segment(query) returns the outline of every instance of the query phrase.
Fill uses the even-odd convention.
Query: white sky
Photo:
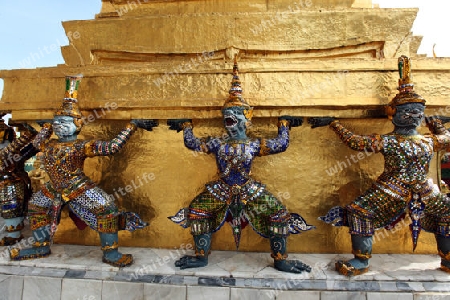
[[[420,9],[414,23],[412,31],[414,35],[423,36],[422,42],[418,52],[420,54],[426,54],[431,57],[433,56],[432,52],[433,44],[436,44],[435,51],[437,57],[450,57],[450,40],[446,31],[450,28],[450,0],[372,0],[373,4],[379,3],[380,8],[401,8],[416,7]]]
[[[44,6],[41,1],[31,0],[16,0],[12,1],[0,0],[0,69],[15,69],[53,66],[64,63],[58,44],[67,45],[68,41],[64,33],[61,22],[67,20],[74,20],[93,19],[96,13],[100,12],[101,0],[85,0],[72,2],[65,0],[47,0]],[[450,56],[450,40],[446,31],[450,26],[450,0],[373,0],[374,4],[378,3],[381,8],[398,7],[419,7],[419,12],[413,27],[413,34],[424,36],[418,52],[433,57],[432,48],[435,43],[435,52],[438,57]],[[0,78],[0,97],[3,89],[3,82]],[[55,43],[58,47],[50,48]]]

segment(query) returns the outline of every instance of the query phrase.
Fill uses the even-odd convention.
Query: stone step
[[[313,267],[311,273],[293,274],[279,272],[273,268],[273,261],[268,253],[241,252],[235,251],[212,251],[208,267],[182,270],[174,266],[174,261],[184,254],[193,254],[191,250],[158,249],[122,247],[121,252],[133,254],[135,261],[132,266],[125,268],[115,268],[101,262],[102,253],[99,247],[74,245],[52,245],[52,255],[46,258],[24,261],[10,261],[5,246],[0,254],[0,299],[14,300],[27,299],[66,299],[83,300],[144,299],[197,300],[272,299],[281,300],[300,299],[335,300],[346,299],[389,300],[450,299],[450,274],[439,270],[440,259],[438,255],[392,254],[375,254],[371,260],[370,272],[360,276],[349,278],[339,275],[334,269],[334,262],[339,259],[350,259],[352,255],[334,254],[290,254],[289,259],[299,259]]]

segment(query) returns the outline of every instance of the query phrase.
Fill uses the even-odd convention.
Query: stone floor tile
[[[217,300],[230,300],[230,288],[226,287],[217,287],[195,286],[187,286],[187,300],[208,300],[212,299]]]
[[[23,287],[23,281],[24,281],[22,276],[6,275],[0,275],[0,300],[20,300],[22,299]]]
[[[61,278],[40,277],[34,276],[24,276],[23,299],[36,299],[57,300],[61,299]]]
[[[369,292],[367,294],[367,300],[413,300],[414,297],[412,293],[398,293],[400,292],[383,293],[375,292],[377,293]]]
[[[322,291],[321,294],[321,300],[366,300],[366,293],[364,292],[346,292],[326,291]]]
[[[244,253],[238,253],[233,256],[217,264],[223,269],[231,273],[234,277],[239,277],[238,273],[239,274],[250,273],[255,274],[261,270],[267,267],[267,261],[265,260],[257,259],[256,255],[253,257],[248,255]]]
[[[450,293],[450,286],[448,283],[448,282],[426,282],[422,283],[423,286],[425,291],[430,292],[438,292],[440,293],[445,292]]]
[[[65,278],[62,281],[61,299],[74,299],[87,300],[89,299],[94,300],[98,300],[102,299],[102,280],[79,279]]]
[[[252,300],[256,299],[261,300],[275,300],[275,296],[280,291],[269,289],[262,289],[258,290],[258,289],[236,288],[231,288],[231,295],[230,299],[233,300]]]
[[[147,282],[144,286],[144,300],[185,300],[187,296],[187,286],[160,285],[162,284],[148,284]]]
[[[123,282],[103,281],[102,290],[102,299],[115,300],[121,300],[125,299],[130,300],[142,300],[144,297],[144,283],[127,282]]]
[[[414,300],[450,300],[450,293],[416,293],[418,294],[414,294]]]
[[[276,300],[297,300],[301,299],[310,300],[320,300],[320,292],[318,291],[279,291],[277,295],[276,296]]]

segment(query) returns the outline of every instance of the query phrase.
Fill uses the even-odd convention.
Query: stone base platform
[[[227,251],[211,251],[209,266],[202,268],[180,270],[174,266],[174,261],[184,252],[191,254],[191,250],[152,249],[146,248],[120,248],[125,253],[134,254],[135,262],[131,267],[118,269],[101,262],[101,252],[100,247],[72,245],[52,245],[52,255],[46,258],[16,262],[9,261],[8,257],[0,256],[0,300],[63,299],[86,300],[115,299],[138,300],[142,299],[199,300],[232,300],[275,299],[280,300],[303,299],[319,300],[361,299],[374,300],[378,299],[389,300],[450,299],[450,275],[439,270],[440,258],[436,255],[405,255],[373,254],[371,270],[366,274],[353,278],[347,278],[334,272],[334,261],[338,259],[348,259],[352,255],[318,254],[291,254],[290,259],[299,259],[313,266],[311,273],[293,274],[282,273],[273,268],[273,262],[268,253],[258,253]],[[4,248],[1,254],[6,253]]]

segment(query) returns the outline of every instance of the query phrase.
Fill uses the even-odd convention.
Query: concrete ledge
[[[0,299],[78,299],[82,300],[115,299],[227,299],[314,299],[365,299],[370,300],[381,299],[385,300],[422,299],[450,299],[450,275],[439,270],[440,258],[436,255],[421,255],[377,254],[371,260],[371,270],[366,274],[352,278],[347,278],[338,274],[334,269],[334,260],[351,258],[351,255],[320,254],[291,254],[290,259],[299,259],[313,266],[312,273],[292,274],[283,273],[274,269],[269,253],[261,253],[226,251],[212,251],[209,266],[202,268],[180,270],[174,266],[174,262],[184,251],[168,249],[130,248],[120,248],[125,253],[132,253],[136,262],[130,267],[118,269],[101,262],[101,252],[99,247],[72,245],[53,245],[51,255],[47,258],[12,263],[7,257],[0,258]]]

